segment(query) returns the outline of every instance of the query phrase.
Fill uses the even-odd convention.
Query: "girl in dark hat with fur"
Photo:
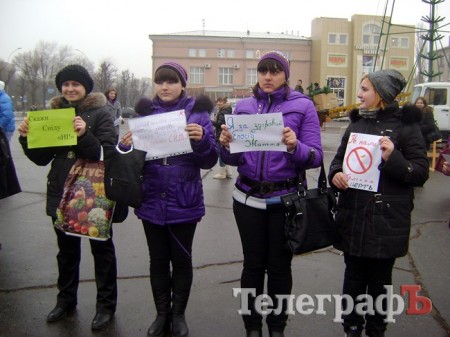
[[[63,194],[64,184],[71,168],[77,158],[82,158],[94,160],[99,160],[102,145],[115,145],[115,135],[113,121],[105,108],[106,99],[103,93],[91,93],[94,85],[93,81],[87,70],[79,65],[69,65],[58,72],[55,79],[56,85],[62,96],[54,97],[51,101],[51,108],[56,109],[74,107],[77,115],[73,118],[73,127],[77,134],[77,144],[73,146],[54,147],[29,149],[27,145],[28,123],[27,117],[22,121],[18,128],[20,135],[19,140],[26,156],[37,165],[45,166],[51,163],[51,168],[48,175],[46,212],[55,222],[57,216],[56,211]],[[115,249],[112,238],[105,241],[89,240],[95,264],[95,277],[97,288],[96,314],[92,322],[91,328],[96,331],[107,327],[112,319],[116,309],[117,293],[117,275]],[[79,267],[81,255],[80,238],[68,235],[55,228],[59,251],[57,257],[59,274],[57,283],[59,291],[55,308],[47,315],[47,322],[55,322],[60,320],[76,309],[77,303],[77,293],[79,281]]]
[[[163,337],[171,326],[172,337],[187,337],[189,333],[185,318],[185,311],[187,306],[193,279],[192,255],[192,245],[197,224],[205,214],[201,170],[211,168],[216,164],[218,156],[213,127],[209,115],[213,108],[213,103],[206,96],[195,98],[186,95],[185,89],[187,81],[187,72],[180,64],[168,61],[157,67],[154,77],[156,96],[152,99],[143,98],[137,104],[135,110],[140,116],[153,115],[184,109],[187,122],[186,130],[189,136],[193,152],[165,158],[146,161],[143,174],[142,205],[134,211],[138,218],[142,220],[150,254],[150,281],[157,314],[156,318],[148,330],[148,337]],[[131,131],[120,140],[119,147],[124,150],[130,149],[132,142]]]
[[[342,239],[335,247],[344,252],[345,269],[343,293],[351,297],[355,306],[359,301],[355,299],[361,295],[370,295],[374,304],[380,295],[385,295],[388,290],[384,287],[392,284],[392,271],[396,258],[407,254],[414,195],[414,187],[423,185],[428,178],[429,171],[426,151],[419,124],[421,113],[419,109],[413,105],[406,105],[401,109],[395,99],[407,83],[399,71],[387,69],[374,72],[363,77],[360,83],[358,94],[361,105],[350,113],[350,123],[342,139],[341,144],[330,166],[329,177],[330,184],[339,192],[336,220],[339,227]],[[378,136],[382,159],[379,168],[380,174],[377,192],[350,188],[346,176],[343,172],[344,157],[351,132]],[[384,320],[387,316],[375,308],[374,313],[360,314],[354,309],[343,317],[343,325],[347,337],[360,337],[364,328],[368,337],[383,337],[387,324]],[[383,312],[387,309],[385,301],[383,301]]]

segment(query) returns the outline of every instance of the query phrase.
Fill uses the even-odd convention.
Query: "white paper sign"
[[[130,130],[132,133],[133,144],[134,148],[146,151],[146,160],[162,158],[191,152],[193,152],[187,131],[185,131],[186,125],[185,110],[175,111],[147,116],[128,120]]]
[[[251,151],[287,151],[286,145],[282,143],[282,137],[284,125],[283,120],[282,113],[269,113],[267,114],[235,115],[225,115],[225,123],[233,137],[233,141],[230,144],[230,153],[246,152]]]
[[[380,136],[370,135],[358,133],[351,133],[347,145],[343,165],[343,173],[347,176],[349,187],[352,188],[365,190],[377,193],[378,189],[380,175],[379,166],[381,162],[381,148],[379,142]]]

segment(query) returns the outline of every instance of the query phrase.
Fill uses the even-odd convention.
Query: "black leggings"
[[[149,249],[150,261],[150,276],[167,275],[171,273],[171,263],[172,265],[172,277],[180,276],[192,280],[193,275],[192,264],[192,245],[197,223],[185,223],[169,225],[164,226],[153,224],[147,221],[143,221],[144,229]]]
[[[269,210],[264,210],[253,208],[238,202],[234,201],[233,208],[242,243],[244,258],[244,264],[241,279],[241,288],[255,288],[257,296],[264,293],[265,273],[267,273],[267,293],[273,301],[275,310],[279,305],[275,295],[290,295],[292,288],[292,275],[291,268],[292,254],[284,247],[285,241],[284,231],[285,213],[284,208],[280,205],[274,207]],[[259,330],[262,326],[262,317],[254,310],[254,298],[249,298],[249,305],[250,315],[243,315],[244,325],[247,330]],[[283,331],[286,325],[287,316],[283,311],[280,315],[268,314],[267,323],[270,330],[275,331]],[[286,310],[286,304],[282,307]]]

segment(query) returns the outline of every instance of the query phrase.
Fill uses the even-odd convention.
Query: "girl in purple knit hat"
[[[135,110],[140,116],[161,114],[184,109],[187,122],[186,130],[189,136],[193,152],[179,155],[146,161],[144,168],[142,190],[142,205],[134,210],[137,217],[142,220],[150,255],[150,279],[157,315],[148,330],[147,337],[162,337],[171,329],[173,337],[187,337],[189,333],[185,315],[193,279],[192,252],[192,245],[197,224],[205,214],[201,169],[210,169],[217,163],[218,154],[213,127],[209,115],[213,108],[213,102],[206,96],[195,98],[187,96],[185,90],[188,78],[186,70],[179,64],[171,61],[164,63],[157,68],[154,77],[156,95],[153,99],[143,98],[137,103]],[[119,148],[126,150],[132,146],[132,135],[129,131],[119,142]]]
[[[290,295],[292,287],[292,275],[291,268],[292,254],[285,246],[284,224],[285,220],[285,209],[281,201],[280,196],[296,191],[296,184],[298,173],[321,165],[323,155],[320,136],[320,127],[317,113],[311,100],[306,96],[290,88],[288,83],[290,72],[288,59],[280,52],[274,51],[266,54],[261,58],[257,66],[257,82],[253,89],[253,97],[241,100],[237,103],[234,114],[263,114],[281,112],[284,124],[282,141],[286,146],[286,152],[276,151],[255,151],[236,153],[230,153],[229,146],[233,138],[227,127],[223,124],[220,139],[221,148],[220,156],[226,164],[236,166],[239,174],[233,194],[233,209],[243,248],[244,260],[241,282],[241,288],[249,288],[256,291],[247,298],[249,314],[243,314],[243,319],[247,337],[262,337],[262,318],[261,311],[255,309],[255,298],[264,292],[265,275],[267,274],[267,294],[273,301],[272,311],[266,318],[270,337],[283,337],[288,316],[286,301],[281,301],[278,295]]]

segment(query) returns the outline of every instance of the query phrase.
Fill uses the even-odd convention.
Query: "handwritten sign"
[[[379,142],[380,136],[371,135],[356,133],[351,133],[348,141],[344,158],[343,169],[343,173],[347,176],[349,187],[352,188],[365,190],[373,192],[377,192],[379,183],[380,172],[378,168],[381,162],[381,150]]]
[[[74,130],[73,125],[73,120],[75,116],[75,108],[68,108],[66,109],[59,109],[35,111],[29,111],[27,114],[29,131],[27,137],[28,148],[37,148],[63,146],[77,145],[77,134]]]
[[[192,152],[189,136],[185,129],[187,124],[184,109],[175,111],[132,119],[128,121],[130,130],[132,133],[133,146],[137,149],[143,150],[147,152],[146,159],[149,160],[179,155]]]
[[[225,122],[233,137],[233,141],[230,144],[230,153],[246,152],[251,151],[287,151],[286,145],[282,143],[282,135],[284,126],[282,113],[270,113],[266,114],[236,115],[225,115]]]

